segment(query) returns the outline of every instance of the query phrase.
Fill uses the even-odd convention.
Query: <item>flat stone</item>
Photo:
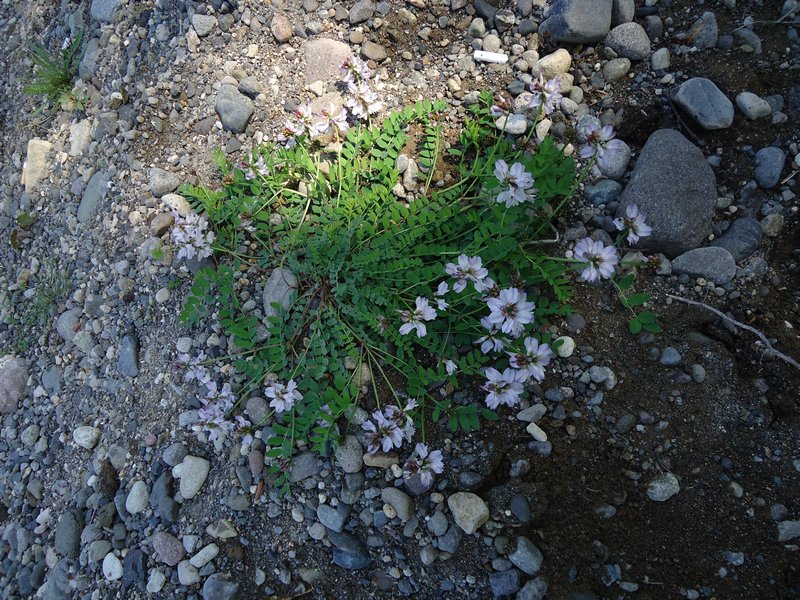
[[[344,503],[340,503],[337,507],[333,507],[327,504],[320,504],[317,509],[317,517],[322,524],[328,529],[340,533],[343,529],[350,512],[349,508]]]
[[[90,450],[94,448],[100,439],[101,433],[98,428],[90,426],[78,426],[73,433],[73,439],[76,444],[81,447]]]
[[[712,242],[711,245],[727,249],[737,263],[753,254],[758,248],[763,237],[763,233],[760,223],[754,219],[747,217],[738,219],[734,221],[725,233],[720,237]]]
[[[169,566],[173,567],[179,563],[185,555],[185,549],[180,541],[172,535],[166,532],[160,531],[154,534],[151,540],[154,550],[158,559]]]
[[[616,58],[607,62],[603,68],[603,75],[606,81],[612,83],[622,79],[627,75],[631,68],[631,60],[627,58]]]
[[[166,448],[163,453],[162,458],[168,466],[173,467],[182,462],[188,453],[185,445],[177,441]]]
[[[111,22],[115,20],[119,8],[127,3],[127,0],[92,0],[90,8],[90,14],[93,19],[102,22]]]
[[[647,495],[652,501],[663,502],[667,500],[678,493],[680,489],[678,479],[671,473],[666,472],[659,475],[650,482],[647,489]]]
[[[783,542],[791,540],[800,536],[800,520],[793,521],[783,521],[778,523],[778,541]]]
[[[611,26],[615,27],[621,24],[630,22],[634,20],[635,12],[635,0],[613,0]]]
[[[673,95],[673,100],[684,110],[702,127],[707,130],[716,130],[730,127],[734,119],[734,105],[713,82],[706,78],[696,77],[688,80],[676,89]]]
[[[366,467],[372,467],[386,469],[390,468],[393,465],[399,464],[399,456],[394,451],[389,453],[379,453],[373,454],[365,453],[362,458]]]
[[[28,377],[28,366],[25,359],[11,355],[5,355],[0,357],[0,414],[10,414],[15,411],[19,402],[23,400],[26,384]]]
[[[151,192],[155,197],[160,198],[165,196],[176,190],[183,180],[180,175],[170,172],[160,168],[155,167],[150,169],[150,184]]]
[[[58,522],[55,532],[55,541],[54,545],[57,553],[68,558],[75,558],[80,551],[81,533],[84,526],[84,521],[83,514],[77,510],[69,510],[62,515]]]
[[[134,515],[143,512],[147,507],[149,499],[149,494],[147,484],[143,481],[139,480],[134,483],[126,499],[125,507],[128,513]]]
[[[332,79],[339,79],[341,75],[340,66],[343,62],[352,56],[352,52],[348,44],[332,39],[324,38],[304,41],[301,49],[304,59],[304,63],[305,86],[320,80],[326,82]]]
[[[249,122],[254,112],[254,105],[252,100],[248,97],[240,92],[236,86],[228,84],[223,84],[219,89],[215,105],[215,109],[219,116],[224,129],[236,133],[243,133],[246,129]]]
[[[122,374],[128,377],[137,377],[139,373],[139,339],[133,334],[126,334],[121,341],[119,348],[119,369]]]
[[[207,15],[195,13],[192,17],[191,21],[197,35],[202,38],[207,36],[213,32],[217,25],[217,18],[212,15]]]
[[[506,571],[500,571],[492,572],[489,576],[489,582],[493,597],[497,598],[509,596],[516,593],[520,588],[520,572],[513,568]]]
[[[636,203],[653,230],[652,236],[640,239],[639,245],[645,249],[661,253],[671,258],[683,253],[700,245],[711,231],[711,220],[715,211],[717,194],[715,177],[702,152],[677,131],[665,129],[653,132],[642,150],[628,184],[623,193],[617,211],[617,216],[624,216],[626,207],[630,204]]]
[[[294,293],[297,289],[299,284],[297,277],[292,271],[286,268],[277,267],[272,271],[264,286],[262,298],[264,313],[267,318],[273,317],[277,315],[279,311],[271,304],[276,303],[284,310],[289,309],[292,303]]]
[[[202,589],[202,596],[203,600],[231,600],[236,597],[239,588],[239,584],[231,581],[219,573],[213,573],[205,582]]]
[[[539,28],[539,35],[550,35],[554,41],[578,44],[598,42],[608,35],[611,23],[613,0],[555,0],[551,5],[547,18],[541,24]]]
[[[41,182],[49,176],[51,169],[47,158],[52,146],[50,142],[36,138],[28,140],[26,160],[23,169],[22,181],[25,187],[25,191],[29,194],[36,190]]]
[[[416,507],[414,500],[410,496],[398,489],[393,487],[388,487],[383,489],[382,494],[382,500],[393,507],[397,513],[397,515],[404,523],[413,517]]]
[[[200,581],[201,578],[199,572],[187,559],[179,563],[177,569],[179,581],[181,585],[188,586],[192,585]]]
[[[517,419],[524,422],[538,422],[547,412],[547,408],[544,404],[538,403],[518,412],[516,416]]]
[[[181,496],[185,499],[191,499],[197,494],[207,478],[210,468],[210,462],[204,458],[187,455],[181,463],[172,468],[172,475],[180,480],[180,490]]]
[[[218,545],[214,543],[210,543],[204,547],[190,558],[190,563],[194,566],[199,569],[215,558],[219,554],[219,549]]]
[[[334,545],[333,558],[332,562],[341,567],[350,570],[358,570],[366,567],[370,565],[372,561],[367,548],[364,543],[353,535],[345,532],[339,533],[331,531],[329,534],[329,540]]]
[[[686,274],[692,277],[701,277],[720,285],[732,280],[736,273],[736,262],[729,251],[720,247],[710,246],[693,249],[673,259],[672,264],[673,271]]]
[[[586,187],[584,193],[586,200],[595,206],[602,206],[608,204],[617,200],[622,192],[622,185],[616,181],[609,179],[601,179],[595,183]]]
[[[750,120],[754,120],[771,115],[772,110],[768,102],[752,92],[741,92],[736,99],[736,105],[745,116]]]
[[[521,135],[526,132],[528,125],[526,117],[520,114],[512,114],[507,116],[503,115],[496,120],[495,125],[498,130],[511,135]]]
[[[528,581],[516,595],[515,600],[544,600],[546,593],[548,589],[548,585],[545,579],[541,577],[536,577],[538,578]],[[573,596],[573,600],[577,600],[575,596]]]
[[[233,538],[237,536],[238,532],[230,521],[226,519],[220,519],[220,520],[208,525],[206,528],[206,533],[214,538],[224,540]]]
[[[106,197],[108,190],[109,177],[105,171],[99,171],[94,173],[87,184],[77,211],[77,218],[80,223],[87,223],[96,215],[99,205]]]
[[[366,41],[362,44],[361,55],[368,59],[373,60],[376,62],[381,62],[386,59],[388,55],[385,47],[372,41]]]
[[[336,447],[335,452],[337,463],[345,473],[356,473],[362,470],[363,464],[363,449],[356,436],[348,435],[341,444]]]
[[[622,178],[627,170],[628,165],[630,161],[632,153],[630,147],[624,142],[620,140],[616,140],[617,142],[616,151],[607,153],[603,161],[597,164],[601,173],[606,177],[612,180],[618,180]]]
[[[357,24],[366,21],[372,17],[377,8],[376,3],[372,0],[358,0],[349,11],[348,16],[349,22],[352,24]]]
[[[522,535],[516,539],[516,545],[514,551],[508,554],[508,559],[519,569],[529,575],[533,575],[540,570],[543,562],[543,556],[541,552],[532,541]]]
[[[771,189],[777,186],[780,180],[782,171],[785,164],[786,155],[780,148],[770,147],[763,148],[756,153],[755,160],[756,165],[754,175],[756,181],[761,189]]]
[[[532,70],[532,74],[535,76],[541,75],[546,80],[551,79],[557,75],[568,72],[572,64],[572,56],[570,52],[564,49],[559,49],[552,53],[539,59]]]
[[[478,530],[490,517],[488,506],[478,495],[468,492],[458,492],[451,495],[448,499],[448,505],[454,517],[456,523],[466,534],[471,534]]]
[[[665,70],[669,68],[671,62],[669,48],[658,48],[651,56],[651,68],[656,71],[661,70]]]
[[[166,577],[160,570],[156,569],[152,569],[150,572],[146,588],[147,591],[152,594],[156,594],[162,590],[166,582]]]
[[[509,509],[514,517],[521,523],[525,523],[529,522],[532,516],[530,505],[527,499],[524,495],[517,493],[509,501]]]

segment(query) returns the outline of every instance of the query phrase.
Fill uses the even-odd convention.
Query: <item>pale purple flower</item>
[[[492,367],[485,369],[485,374],[487,381],[481,388],[488,393],[486,399],[486,403],[488,407],[494,410],[502,404],[512,407],[519,403],[520,396],[524,389],[522,382],[520,381],[518,372],[510,368],[505,369],[503,373]]]
[[[592,120],[588,120],[579,127],[579,136],[585,140],[585,144],[580,148],[580,156],[583,158],[595,157],[601,169],[606,169],[612,164],[614,156],[619,153],[625,151],[625,145],[622,141],[615,139],[616,134],[611,125],[607,125],[600,128],[596,121]]]
[[[248,446],[253,442],[253,437],[250,432],[250,428],[252,427],[252,423],[247,419],[241,415],[235,415],[232,426],[235,427],[236,432],[242,435],[242,446]]]
[[[575,258],[582,263],[587,263],[587,265],[581,272],[580,278],[588,282],[593,282],[601,278],[607,279],[612,277],[614,273],[614,269],[618,262],[618,256],[616,248],[612,246],[605,246],[602,242],[593,240],[587,237],[577,242],[574,251]]]
[[[509,363],[514,369],[518,369],[521,377],[527,378],[531,377],[540,382],[545,378],[544,367],[548,365],[554,354],[551,348],[548,344],[540,344],[536,338],[532,337],[526,337],[524,341],[525,352],[521,353],[507,352],[510,357]]]
[[[369,454],[376,454],[381,448],[384,452],[388,452],[394,447],[401,447],[403,440],[403,433],[394,420],[387,419],[380,411],[375,411],[372,416],[375,422],[368,419],[362,423],[362,429],[366,431],[370,434],[370,439],[367,450]]]
[[[395,405],[388,405],[384,408],[383,415],[386,419],[394,421],[404,437],[410,442],[416,430],[413,419],[410,413],[418,407],[416,400],[411,398],[402,409]]]
[[[433,474],[440,474],[444,471],[444,466],[442,454],[440,450],[428,451],[427,445],[421,443],[416,444],[414,452],[405,463],[403,469],[404,479],[408,479],[414,475],[419,474],[421,483],[427,488],[433,483]]]
[[[322,119],[325,126],[325,132],[335,130],[340,133],[347,131],[349,127],[347,120],[347,112],[344,108],[338,107],[331,103],[329,109],[322,109]]]
[[[211,377],[208,368],[202,364],[207,358],[206,354],[202,351],[195,357],[191,357],[187,354],[179,354],[178,357],[179,362],[186,367],[186,371],[184,375],[184,382],[195,380],[199,383],[204,384],[210,381]]]
[[[534,196],[535,190],[533,190],[534,180],[532,175],[526,171],[522,163],[516,162],[509,168],[506,162],[499,158],[495,163],[494,174],[500,183],[508,187],[500,192],[496,198],[496,202],[504,204],[509,208],[522,203]]]
[[[430,306],[428,299],[421,297],[416,297],[416,307],[414,311],[404,310],[399,310],[400,315],[403,322],[399,330],[402,335],[406,335],[415,329],[418,338],[423,338],[427,333],[427,328],[423,321],[431,321],[437,317],[436,309]]]
[[[551,79],[545,82],[542,76],[532,82],[531,87],[533,94],[528,104],[528,109],[541,110],[544,114],[549,115],[556,110],[562,100],[560,79],[556,78]]]
[[[351,95],[347,100],[346,103],[352,114],[358,119],[364,119],[371,115],[380,111],[383,105],[378,100],[378,95],[369,86],[365,80],[358,83],[348,83],[348,90]]]
[[[487,354],[490,352],[497,352],[502,351],[505,346],[505,340],[499,336],[500,331],[496,324],[491,323],[487,317],[482,317],[480,322],[483,327],[488,330],[488,333],[474,342],[476,344],[480,344],[481,353]]]
[[[443,362],[448,375],[452,375],[458,371],[458,364],[450,359],[445,359]]]
[[[445,310],[450,306],[443,297],[449,290],[449,284],[445,281],[440,282],[434,295],[437,305],[437,310]]]
[[[645,216],[639,211],[638,206],[635,204],[629,204],[626,208],[626,216],[621,218],[616,218],[613,222],[618,231],[627,231],[627,243],[634,244],[638,242],[640,238],[650,236],[652,232],[652,228],[645,223]]]
[[[342,81],[349,84],[356,84],[362,81],[369,79],[371,75],[370,70],[366,62],[356,56],[351,56],[340,65],[340,70],[342,71],[343,75]]]
[[[170,234],[173,242],[179,247],[177,258],[194,259],[192,258],[202,259],[211,255],[213,251],[211,245],[215,239],[214,231],[207,231],[208,225],[205,217],[192,212],[185,216],[181,215],[177,210],[173,210],[174,223]]]
[[[302,395],[297,389],[297,385],[294,380],[290,380],[286,385],[276,382],[270,383],[264,390],[266,396],[272,399],[270,405],[276,412],[281,413],[291,410],[295,403],[302,399]]]
[[[522,333],[525,325],[533,322],[533,311],[535,307],[534,303],[526,301],[526,293],[515,288],[503,289],[497,298],[491,298],[487,299],[487,305],[491,312],[488,318],[489,322],[499,326],[502,332],[518,338]]]
[[[263,177],[267,176],[269,173],[269,169],[266,165],[265,160],[263,155],[260,155],[256,161],[257,162],[251,164],[245,161],[239,162],[239,167],[244,171],[245,179],[249,181],[256,179],[259,175]]]
[[[462,292],[466,287],[468,281],[473,281],[476,285],[488,276],[488,270],[482,266],[482,260],[480,256],[469,257],[462,253],[458,258],[458,264],[448,263],[445,266],[446,273],[457,280],[452,289],[457,293]]]
[[[207,434],[208,440],[213,442],[232,427],[232,423],[226,420],[223,411],[216,404],[204,402],[204,406],[198,410],[198,420],[191,428],[198,436],[203,433]]]

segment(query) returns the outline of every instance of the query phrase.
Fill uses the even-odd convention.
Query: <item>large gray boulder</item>
[[[602,40],[609,32],[611,26],[612,8],[613,0],[554,0],[546,19],[541,23],[539,30],[540,35],[549,36],[555,41],[573,43],[590,43]]]
[[[653,229],[652,235],[641,239],[639,245],[645,249],[662,253],[671,258],[701,245],[711,230],[711,220],[716,206],[716,179],[702,152],[681,134],[674,130],[664,129],[653,132],[642,150],[630,180],[620,200],[616,216],[623,216],[628,205],[636,203]]]

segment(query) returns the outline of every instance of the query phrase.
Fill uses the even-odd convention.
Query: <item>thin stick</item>
[[[791,357],[774,348],[763,333],[751,326],[740,322],[725,314],[710,305],[700,302],[669,294],[666,297],[691,305],[697,306],[707,310],[713,313],[737,327],[747,330],[756,335],[767,348],[767,353],[776,356],[798,369],[800,369],[800,363]]]

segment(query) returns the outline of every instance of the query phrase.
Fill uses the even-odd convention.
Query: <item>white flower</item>
[[[323,109],[322,112],[323,121],[326,127],[325,131],[327,132],[334,129],[341,133],[347,131],[349,127],[347,120],[347,111],[343,108],[337,108],[332,102],[329,109]]]
[[[445,310],[450,306],[443,297],[449,290],[449,285],[445,280],[439,283],[437,290],[434,294],[435,299],[437,304],[437,310]]]
[[[378,95],[371,89],[366,81],[362,80],[357,83],[348,82],[347,86],[351,96],[347,99],[346,103],[352,114],[358,119],[363,119],[380,111],[383,105],[378,99]]]
[[[368,66],[366,62],[356,56],[351,56],[340,65],[340,69],[344,75],[342,79],[345,83],[357,83],[369,79],[371,74]]]
[[[437,317],[437,313],[435,309],[429,305],[428,299],[421,297],[416,297],[416,308],[413,312],[406,310],[399,311],[404,324],[400,326],[400,334],[405,335],[416,329],[417,338],[423,338],[427,333],[427,329],[423,321],[431,321]]]
[[[520,396],[524,389],[523,385],[520,381],[518,372],[507,367],[502,374],[495,368],[490,367],[486,369],[485,374],[487,381],[481,388],[489,393],[486,398],[486,405],[493,410],[502,404],[511,407],[519,403]]]
[[[211,245],[215,239],[215,232],[207,231],[208,225],[205,217],[192,212],[184,217],[177,210],[173,210],[174,224],[170,234],[173,242],[179,247],[177,258],[192,259],[196,257],[200,260],[211,255],[213,251]]]
[[[533,190],[534,180],[532,175],[526,171],[522,163],[516,162],[509,168],[507,164],[504,160],[500,159],[495,162],[494,173],[499,182],[508,187],[497,195],[496,201],[510,207],[515,206],[524,202],[533,196]]]
[[[501,352],[505,345],[505,341],[497,335],[500,333],[499,329],[495,324],[491,323],[487,317],[483,317],[480,321],[482,326],[489,331],[486,335],[481,337],[473,343],[480,344],[481,353],[487,354],[490,352]]]
[[[418,472],[422,485],[427,488],[433,483],[433,473],[439,474],[444,471],[444,465],[441,450],[428,451],[427,444],[417,443],[413,455],[408,459],[404,465],[403,470],[404,479],[408,479]]]
[[[401,447],[403,440],[403,433],[394,420],[388,419],[379,411],[375,411],[372,416],[375,421],[365,420],[362,424],[362,429],[371,434],[370,440],[367,450],[369,454],[376,454],[381,448],[384,452],[388,452],[394,447]]]
[[[539,110],[541,108],[544,114],[548,115],[555,111],[563,98],[560,92],[561,87],[560,80],[556,78],[550,79],[546,83],[541,75],[538,79],[532,82],[531,87],[533,94],[528,105],[529,109]]]
[[[265,388],[265,395],[269,398],[271,398],[270,405],[276,412],[281,413],[291,410],[297,401],[301,400],[303,396],[297,389],[297,385],[294,380],[290,380],[288,384],[284,385],[278,382],[273,382]]]
[[[450,359],[446,359],[442,362],[444,362],[445,368],[448,375],[452,375],[458,371],[458,364]]]
[[[477,284],[487,277],[489,271],[482,266],[482,260],[480,256],[469,257],[462,253],[458,258],[458,264],[448,263],[445,266],[446,273],[457,280],[452,289],[457,293],[462,292],[466,287],[468,280]]]
[[[313,112],[310,103],[304,103],[297,107],[292,116],[286,123],[285,127],[287,131],[295,137],[304,135],[310,138],[314,138],[327,131],[328,125],[325,121],[317,119]]]
[[[600,128],[596,121],[589,120],[581,124],[578,131],[579,137],[585,140],[585,144],[580,148],[580,156],[583,158],[595,157],[601,169],[606,169],[611,165],[616,154],[626,151],[625,144],[620,140],[614,139],[616,135],[611,125],[607,125]]]
[[[532,337],[526,337],[524,341],[525,353],[519,353],[507,352],[510,357],[509,364],[515,369],[519,369],[520,377],[528,378],[531,377],[540,382],[545,378],[544,367],[548,365],[554,354],[551,348],[548,344],[540,344],[536,338]]]
[[[533,311],[535,307],[534,303],[526,301],[526,294],[515,288],[501,290],[498,298],[489,298],[486,303],[491,312],[488,318],[489,322],[500,326],[501,331],[514,337],[519,337],[522,333],[525,325],[533,322]]]
[[[627,231],[627,240],[629,244],[635,244],[642,237],[646,237],[652,235],[652,228],[646,224],[644,215],[639,212],[638,206],[634,203],[626,206],[626,216],[622,218],[616,218],[613,222],[618,231]]]
[[[614,273],[614,268],[618,262],[618,256],[616,248],[612,246],[605,246],[602,242],[593,240],[587,237],[577,242],[574,252],[575,258],[580,262],[588,264],[581,272],[581,279],[588,282],[593,282],[600,278],[611,278]]]

